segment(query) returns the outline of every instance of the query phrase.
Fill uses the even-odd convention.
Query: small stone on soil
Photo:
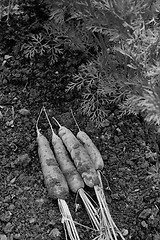
[[[7,211],[1,215],[0,216],[0,220],[4,222],[8,222],[11,218],[12,214],[10,211]]]
[[[29,221],[30,225],[31,224],[36,222],[36,219],[34,218],[30,218]]]
[[[114,200],[119,200],[120,198],[119,194],[117,193],[113,194],[111,194],[111,198]]]
[[[13,223],[8,222],[5,226],[4,229],[4,231],[7,235],[7,233],[11,233],[14,227],[12,224]]]
[[[12,119],[11,121],[7,121],[6,124],[7,127],[14,127],[14,121]]]
[[[15,205],[14,204],[10,204],[9,209],[9,210],[13,210],[15,207]]]
[[[14,235],[14,239],[20,239],[21,237],[22,236],[18,233]]]
[[[116,144],[120,142],[120,140],[118,136],[114,136],[114,140]]]
[[[153,240],[160,240],[160,234],[158,233],[157,233],[153,236]]]
[[[145,219],[151,214],[152,210],[149,208],[147,209],[145,209],[140,213],[139,218]]]
[[[129,231],[126,229],[122,229],[121,232],[124,237],[128,235]]]
[[[142,227],[147,228],[148,228],[148,224],[144,221],[142,221],[141,224]]]
[[[26,116],[30,115],[30,111],[24,108],[23,108],[19,110],[19,113],[24,116]]]
[[[6,235],[2,234],[0,234],[0,240],[7,240],[8,239]]]
[[[53,210],[49,210],[48,212],[48,216],[50,220],[56,219],[55,218],[55,211]]]
[[[11,199],[11,195],[10,197],[9,195],[5,197],[4,200],[5,203],[10,201]]]
[[[50,232],[49,237],[53,240],[59,240],[60,238],[61,233],[60,232],[57,228],[55,228]]]
[[[35,202],[39,205],[37,206],[41,207],[45,202],[46,201],[42,198],[38,199],[37,198]]]
[[[127,158],[126,163],[127,164],[130,166],[134,166],[134,162],[132,160],[128,160]]]
[[[25,154],[19,155],[17,159],[14,161],[14,165],[20,165],[24,167],[25,167],[30,163],[31,159],[27,153]]]

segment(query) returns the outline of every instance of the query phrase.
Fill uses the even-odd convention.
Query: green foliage
[[[132,113],[136,114],[140,112],[144,114],[146,121],[150,123],[160,124],[160,105],[159,82],[159,76],[160,72],[159,63],[160,43],[159,39],[160,39],[159,31],[160,29],[154,18],[146,24],[144,24],[144,21],[140,20],[135,27],[134,31],[131,37],[121,43],[121,47],[115,49],[125,56],[129,59],[127,66],[136,70],[138,76],[142,81],[142,85],[137,93],[131,92],[131,94],[127,96],[126,100],[121,104],[121,108],[124,113]],[[153,24],[150,27],[149,24]]]
[[[91,120],[95,121],[96,125],[99,126],[107,116],[104,106],[108,103],[107,101],[107,97],[108,93],[111,93],[110,87],[114,88],[112,84],[108,85],[103,81],[104,78],[106,74],[105,72],[99,71],[99,67],[100,69],[102,67],[101,62],[93,61],[91,62],[90,62],[86,65],[83,64],[79,69],[79,73],[78,74],[74,76],[74,81],[69,83],[66,91],[77,90],[82,93],[81,94],[82,100],[81,104],[81,108],[82,112],[83,113],[88,116]],[[115,82],[110,77],[110,82]]]
[[[91,47],[93,47],[94,43],[92,37],[84,25],[77,21],[76,26],[75,26],[73,21],[68,19],[66,22],[64,18],[67,10],[67,9],[53,9],[50,15],[50,19],[43,24],[41,32],[37,34],[33,34],[29,36],[28,41],[23,44],[22,49],[26,57],[31,59],[38,55],[42,56],[43,55],[47,56],[50,60],[50,63],[53,64],[58,61],[59,56],[63,54],[65,50],[70,51],[79,51],[87,53]]]
[[[126,99],[121,106],[120,106],[123,112],[123,114],[137,114],[140,112],[144,114],[145,118],[145,120],[149,123],[153,123],[157,125],[160,125],[160,91],[158,83],[153,87],[144,88],[143,91],[142,96],[138,95],[133,95],[135,94],[128,95]]]
[[[18,15],[20,15],[22,13],[19,8],[19,5],[17,0],[1,0],[0,5],[0,22],[2,18],[5,17],[6,17],[6,21],[8,22],[9,20],[9,16],[13,14]]]
[[[73,77],[73,81],[69,83],[67,91],[78,91],[81,95],[81,108],[83,113],[87,115],[100,127],[106,117],[105,109],[107,105],[115,102],[120,106],[123,113],[131,113],[136,114],[140,112],[144,113],[145,119],[149,122],[160,123],[160,110],[159,79],[160,69],[159,65],[160,49],[160,34],[159,20],[160,4],[158,0],[144,0],[140,1],[132,0],[57,0],[44,0],[50,10],[50,19],[44,24],[43,38],[40,44],[34,35],[31,42],[27,43],[28,47],[24,46],[25,51],[32,52],[27,55],[32,57],[36,54],[43,54],[47,51],[53,63],[58,60],[58,56],[66,49],[73,51],[78,50],[85,52],[90,56],[90,60],[85,66],[84,64],[79,68],[79,72]],[[91,57],[90,53],[91,48],[94,52]]]
[[[138,3],[135,1],[88,1],[86,0],[79,3],[77,16],[82,18],[86,24],[86,28],[94,34],[96,32],[97,41],[101,49],[102,63],[102,68],[98,70],[102,73],[110,73],[109,78],[106,74],[102,74],[101,80],[107,88],[103,88],[104,91],[103,98],[107,98],[106,102],[116,101],[120,106],[123,113],[131,113],[136,114],[140,112],[144,113],[145,120],[152,123],[160,124],[160,99],[158,87],[159,70],[160,34],[159,36],[160,29],[157,20],[157,14],[160,9],[160,5],[158,1],[142,1]],[[92,82],[88,83],[86,80],[92,70],[88,68],[88,72],[84,78],[83,74],[80,78],[80,73],[74,78],[74,82],[68,86],[72,89],[74,85],[78,88],[85,83],[88,87],[85,86],[85,90],[82,91],[82,112],[84,108],[86,114],[91,115],[90,111],[94,112],[95,108],[89,108],[90,104],[97,106],[97,102],[87,96],[86,102],[85,99],[86,89],[91,88]],[[119,60],[119,66],[122,66],[122,68],[115,67],[115,59]],[[92,115],[96,118],[95,114],[92,113]],[[114,81],[110,81],[110,79],[114,79]]]
[[[105,109],[109,105],[113,103],[119,104],[125,97],[130,95],[134,93],[139,93],[142,88],[142,83],[141,79],[136,76],[131,78],[125,78],[124,75],[117,72],[113,72],[109,71],[103,63],[103,58],[101,54],[96,60],[93,60],[85,65],[84,64],[80,66],[78,73],[73,76],[73,81],[69,83],[67,87],[67,91],[78,91],[81,95],[81,109],[83,113],[96,123],[97,127],[100,127],[107,116]],[[124,106],[123,112],[128,113],[130,112],[126,110],[131,107],[132,101],[128,108],[126,108],[127,104],[121,106],[122,110]],[[135,111],[130,111],[131,114]]]
[[[31,41],[30,41],[26,44],[25,42],[22,46],[22,49],[24,49],[24,53],[27,58],[32,58],[37,54],[43,55],[50,47],[49,46],[43,37],[41,33],[40,34],[36,34],[31,36]]]
[[[149,168],[148,175],[146,178],[153,181],[154,185],[155,185],[154,187],[159,189],[160,179],[160,169],[159,162],[156,160],[157,161],[156,164],[157,165],[153,165]]]
[[[33,34],[28,42],[23,44],[21,49],[23,50],[24,54],[26,57],[31,59],[35,57],[36,56],[41,55],[39,56],[47,55],[49,56],[51,64],[55,63],[58,59],[59,55],[63,53],[62,44],[63,42],[59,40],[55,33],[54,37],[50,31],[50,26],[48,27],[46,24],[45,28],[46,32],[42,34],[42,33],[37,34]],[[54,30],[52,29],[51,29],[52,32]]]

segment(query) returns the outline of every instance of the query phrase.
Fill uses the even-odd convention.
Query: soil
[[[47,64],[44,59],[36,59],[30,66],[30,62],[24,61],[22,56],[16,49],[20,44],[15,35],[13,47],[6,51],[8,44],[6,41],[7,36],[14,36],[14,26],[10,23],[7,29],[4,21],[2,25],[6,30],[2,33],[1,31],[1,37],[6,36],[2,44],[3,56],[7,54],[12,56],[7,62],[6,68],[7,76],[2,78],[0,84],[0,240],[9,240],[13,239],[28,240],[39,240],[60,239],[64,240],[65,236],[57,201],[49,198],[44,183],[40,163],[37,152],[36,133],[36,123],[41,107],[45,106],[50,118],[54,116],[64,125],[70,129],[76,134],[77,130],[70,111],[71,107],[80,126],[91,138],[102,154],[105,165],[102,175],[107,202],[112,216],[116,224],[123,234],[126,240],[160,240],[160,179],[158,161],[159,160],[158,149],[159,140],[153,126],[148,126],[142,119],[135,116],[121,116],[121,112],[116,107],[112,107],[108,112],[108,117],[102,128],[97,129],[91,121],[81,114],[79,106],[79,96],[69,93],[65,93],[66,84],[71,80],[72,74],[84,59],[83,54],[77,51],[72,53],[66,51],[54,66],[46,68]],[[92,227],[83,205],[78,198],[80,207],[76,212],[75,207],[76,195],[70,192],[67,202],[72,214],[73,218],[76,222],[81,223],[77,227],[81,239],[85,240],[93,239],[92,230],[81,225]],[[39,126],[45,135],[50,139],[51,132],[48,124],[43,115],[40,120]],[[24,38],[27,24],[27,20],[28,15],[25,15],[25,21],[20,23],[21,37]],[[88,189],[86,186],[86,191],[96,200],[93,189]],[[52,121],[54,127],[56,130],[56,124]]]

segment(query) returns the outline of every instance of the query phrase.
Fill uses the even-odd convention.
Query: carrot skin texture
[[[73,160],[78,172],[79,172],[84,181],[86,185],[90,187],[94,187],[95,185],[99,185],[99,179],[95,169],[94,164],[91,159],[89,155],[83,146],[80,142],[74,135],[70,130],[64,127],[60,127],[59,132],[58,134],[67,148]]]
[[[84,183],[79,173],[78,173],[74,164],[70,158],[64,145],[60,137],[55,134],[52,134],[52,143],[55,155],[58,162],[63,173],[72,192],[77,193],[80,188],[84,188]]]
[[[94,163],[96,170],[102,170],[104,167],[104,163],[101,155],[99,151],[88,135],[83,131],[79,131],[77,134],[77,138],[81,141],[91,158]]]
[[[60,169],[58,164],[53,153],[51,149],[48,141],[46,137],[40,133],[39,133],[37,137],[38,149],[38,153],[44,178],[45,185],[48,191],[49,198],[50,197],[54,199],[66,199],[69,193],[69,190],[68,185],[63,174]]]

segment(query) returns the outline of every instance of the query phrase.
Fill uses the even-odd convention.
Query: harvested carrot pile
[[[104,166],[103,160],[100,153],[88,135],[84,132],[79,130],[77,137],[67,128],[63,126],[53,117],[54,120],[58,126],[58,135],[54,132],[53,128],[45,108],[43,107],[38,118],[36,127],[37,133],[38,151],[44,177],[45,184],[47,188],[49,196],[58,200],[59,207],[62,215],[62,221],[64,224],[65,235],[70,237],[71,240],[80,239],[67,204],[64,200],[67,196],[69,192],[69,188],[73,192],[79,194],[83,202],[92,224],[93,231],[96,231],[96,237],[93,239],[106,240],[118,240],[118,236],[123,240],[125,239],[114,222],[111,216],[105,197],[100,171]],[[52,132],[52,145],[54,153],[52,151],[46,138],[40,132],[38,128],[38,122],[42,111],[44,112]],[[89,187],[94,188],[97,199],[97,205],[93,200],[84,190],[84,184]],[[75,118],[76,125],[78,125]],[[74,117],[73,112],[72,115]]]

